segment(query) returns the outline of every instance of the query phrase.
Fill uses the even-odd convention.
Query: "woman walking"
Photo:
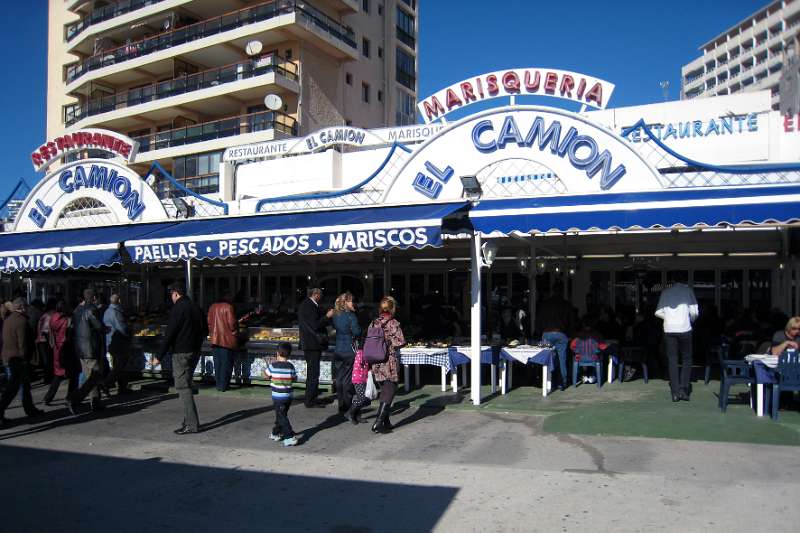
[[[371,368],[374,378],[380,385],[380,403],[375,422],[372,427],[372,431],[376,433],[389,433],[392,429],[389,417],[392,402],[396,393],[399,380],[399,359],[397,350],[406,343],[399,321],[394,317],[397,305],[395,299],[390,296],[384,296],[380,302],[379,307],[379,317],[372,321],[370,328],[379,327],[383,329],[387,352],[387,359],[381,363],[373,364]]]
[[[68,379],[68,397],[78,386],[78,372],[76,368],[79,364],[75,356],[69,333],[71,326],[71,317],[67,314],[68,308],[64,300],[58,300],[49,322],[49,340],[53,356],[53,371],[54,377],[44,398],[44,404],[49,406],[63,381]]]
[[[353,401],[353,389],[351,380],[355,356],[354,341],[361,333],[355,313],[352,293],[346,292],[337,297],[334,308],[333,323],[336,333],[336,342],[334,358],[334,371],[339,413],[351,419],[350,411]]]

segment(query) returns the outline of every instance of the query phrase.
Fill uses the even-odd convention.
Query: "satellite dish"
[[[276,94],[269,94],[265,96],[264,101],[265,106],[270,110],[274,111],[282,109],[283,104],[282,99]]]
[[[262,44],[259,40],[254,40],[247,43],[245,50],[248,56],[252,56],[256,55],[260,53],[262,49]]]

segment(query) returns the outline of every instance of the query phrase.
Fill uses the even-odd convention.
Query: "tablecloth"
[[[423,364],[443,367],[446,372],[450,372],[454,365],[452,365],[449,350],[449,348],[415,348],[403,348],[399,351],[400,359],[400,364],[405,365]]]

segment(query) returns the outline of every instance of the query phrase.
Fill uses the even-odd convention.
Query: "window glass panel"
[[[766,313],[771,307],[772,271],[765,269],[749,270],[749,307],[758,313]]]
[[[728,320],[736,317],[740,314],[743,307],[743,270],[722,270],[720,280],[720,312],[723,320]]]

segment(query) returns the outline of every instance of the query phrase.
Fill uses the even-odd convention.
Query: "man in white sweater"
[[[668,361],[671,392],[673,403],[682,400],[688,401],[692,362],[692,322],[699,316],[698,305],[692,289],[685,284],[686,280],[684,272],[680,271],[676,273],[675,284],[661,292],[655,315],[663,320],[665,349]],[[680,352],[682,366],[679,376],[678,363],[678,356]]]

